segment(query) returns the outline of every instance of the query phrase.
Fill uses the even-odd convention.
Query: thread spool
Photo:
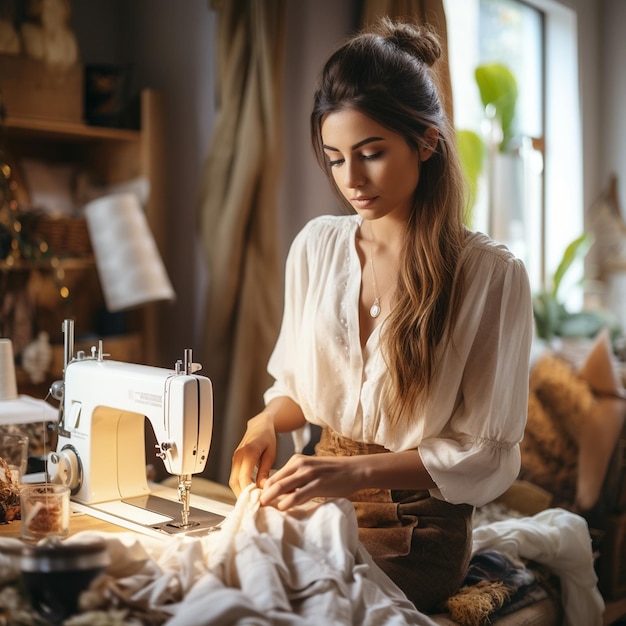
[[[7,338],[0,338],[0,401],[5,400],[14,400],[18,398],[13,349],[11,340]]]

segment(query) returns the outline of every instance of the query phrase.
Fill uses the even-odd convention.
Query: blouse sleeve
[[[465,295],[453,335],[453,343],[442,360],[442,367],[433,400],[428,406],[429,411],[435,412],[449,401],[443,399],[454,393],[452,417],[437,435],[424,437],[419,447],[422,461],[444,499],[453,503],[466,503],[480,506],[492,500],[505,491],[518,475],[520,467],[520,442],[523,436],[527,417],[529,357],[533,331],[532,301],[527,274],[522,262],[497,247],[493,249],[481,249],[464,263]]]

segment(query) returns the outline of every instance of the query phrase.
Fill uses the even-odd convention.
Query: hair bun
[[[389,17],[383,17],[375,28],[374,32],[400,49],[412,55],[430,67],[442,56],[442,46],[440,38],[431,26],[391,20]]]

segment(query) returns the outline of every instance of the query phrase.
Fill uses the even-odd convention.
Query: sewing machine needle
[[[179,475],[178,492],[179,500],[182,504],[182,527],[186,527],[189,526],[190,499],[191,479],[191,474]]]

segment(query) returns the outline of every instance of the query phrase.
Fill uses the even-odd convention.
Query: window
[[[533,289],[538,289],[555,270],[566,246],[583,231],[581,125],[578,97],[578,78],[575,13],[554,0],[444,0],[447,22],[450,68],[454,100],[455,128],[472,130],[481,137],[486,147],[486,155],[473,213],[473,227],[504,243],[526,263]],[[518,94],[510,141],[500,145],[501,130],[482,103],[474,72],[478,66],[492,63],[504,65],[515,77]],[[580,300],[581,294],[573,294],[573,298]]]

